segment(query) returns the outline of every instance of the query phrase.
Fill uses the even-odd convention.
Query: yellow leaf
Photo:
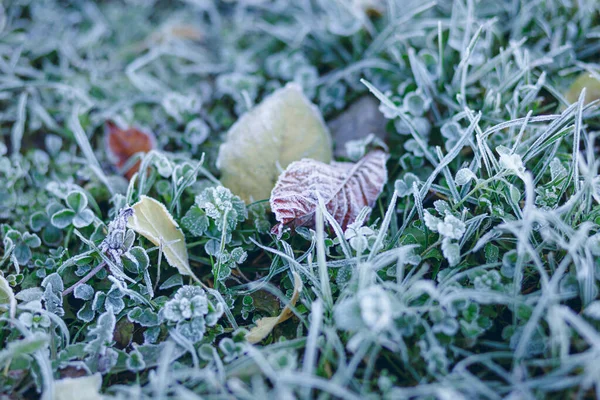
[[[274,327],[290,318],[293,314],[289,305],[295,306],[303,287],[301,277],[295,272],[293,272],[294,282],[294,292],[289,304],[285,307],[278,317],[267,317],[259,319],[256,323],[256,327],[252,328],[246,337],[249,343],[257,343],[261,341],[270,334]]]
[[[332,160],[332,142],[330,134],[317,107],[304,95],[300,86],[292,83],[276,91],[253,109],[242,116],[228,131],[225,142],[220,147],[217,166],[221,171],[221,182],[234,193],[249,202],[267,199],[281,171],[294,161],[304,158],[309,158],[328,163]]]
[[[134,211],[133,215],[128,222],[128,227],[149,240],[157,246],[161,247],[169,265],[178,269],[181,274],[195,277],[190,268],[187,250],[184,235],[164,205],[155,199],[142,195],[140,201],[132,206]]]
[[[11,318],[14,318],[15,314],[16,306],[16,302],[15,297],[13,291],[8,282],[1,274],[0,276],[0,307],[7,307]]]
[[[101,400],[102,398],[99,392],[102,382],[101,374],[97,373],[93,375],[71,378],[64,378],[54,382],[54,400]]]
[[[567,101],[571,104],[577,102],[579,98],[581,92],[583,88],[586,88],[586,93],[585,97],[584,104],[588,104],[595,100],[600,99],[600,80],[586,71],[579,75],[577,79],[574,81],[565,94]]]

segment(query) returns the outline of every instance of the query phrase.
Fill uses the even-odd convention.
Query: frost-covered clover
[[[209,300],[204,290],[200,287],[187,285],[181,288],[177,291],[173,298],[167,302],[162,310],[163,315],[166,320],[176,324],[176,330],[185,337],[194,343],[199,342],[203,337],[207,327],[213,327],[224,312],[221,303],[214,303]]]
[[[247,217],[247,211],[244,202],[237,196],[233,195],[230,190],[222,186],[211,188],[207,188],[201,194],[196,197],[196,204],[205,211],[207,216],[214,220],[219,230],[225,229],[230,230],[234,230],[238,222],[244,221]]]
[[[372,286],[361,290],[353,297],[344,300],[337,304],[334,310],[334,316],[337,327],[341,329],[353,332],[363,330],[373,332],[380,332],[389,328],[394,318],[394,308],[391,300],[387,292],[382,288],[378,286]]]
[[[26,306],[29,311],[26,311],[20,314],[18,318],[20,322],[32,331],[40,331],[45,332],[51,326],[51,321],[49,317],[43,313],[41,301],[30,301]]]
[[[77,190],[74,190],[69,193],[66,198],[67,207],[54,213],[51,218],[52,225],[60,229],[66,228],[67,226],[72,225],[77,228],[82,228],[90,225],[94,220],[94,214],[88,207],[88,200],[85,194]]]
[[[375,242],[377,237],[377,232],[371,228],[367,226],[358,226],[354,224],[349,224],[344,234],[345,239],[349,241],[350,246],[359,254],[363,253],[366,249],[371,249]]]
[[[456,266],[460,260],[460,246],[456,241],[460,240],[463,236],[466,230],[466,225],[462,220],[453,215],[448,204],[444,201],[439,200],[434,203],[435,207],[439,214],[443,215],[443,218],[432,215],[429,211],[425,210],[424,215],[424,220],[425,224],[431,231],[439,233],[442,239],[442,251],[450,266]]]
[[[345,239],[349,241],[350,246],[360,255],[368,249],[372,249],[378,235],[378,231],[367,226],[363,226],[370,212],[370,208],[364,207],[359,213],[356,218],[355,221],[348,225],[344,233]]]
[[[31,249],[39,247],[42,243],[36,234],[32,234],[28,232],[22,233],[14,229],[10,229],[5,234],[3,242],[5,248],[7,252],[11,249],[15,258],[20,265],[25,265],[32,259],[32,253]]]

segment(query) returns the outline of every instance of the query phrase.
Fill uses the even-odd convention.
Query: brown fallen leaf
[[[272,233],[281,234],[285,225],[297,226],[314,226],[315,213],[318,203],[318,195],[322,199],[327,209],[344,230],[356,217],[364,206],[372,207],[380,194],[387,180],[386,162],[389,155],[379,148],[370,152],[356,163],[334,162],[327,164],[310,159],[305,159],[292,163],[280,176],[271,194],[270,204],[279,224],[272,229]]]
[[[293,314],[289,305],[290,303],[292,307],[295,306],[303,287],[302,281],[298,273],[292,272],[294,279],[294,291],[289,303],[282,311],[278,317],[268,317],[262,318],[256,321],[256,327],[252,328],[245,338],[252,344],[258,343],[268,336],[275,326],[289,319]]]
[[[146,153],[155,148],[155,139],[152,134],[133,127],[126,129],[121,129],[114,122],[106,121],[106,143],[108,152],[111,160],[117,168],[123,167],[130,157],[137,153],[142,152]],[[126,171],[125,175],[129,180],[139,168],[140,162],[138,161],[133,167]]]

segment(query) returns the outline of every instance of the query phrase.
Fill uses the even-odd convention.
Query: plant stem
[[[107,262],[103,261],[86,275],[73,285],[62,292],[62,296],[64,297],[74,291],[76,287],[80,285],[85,283],[98,273],[100,270],[106,266],[106,263]]]

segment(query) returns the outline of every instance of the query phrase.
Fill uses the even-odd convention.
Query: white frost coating
[[[314,160],[306,159],[292,163],[279,178],[272,192],[270,202],[271,208],[280,224],[276,228],[279,234],[282,230],[284,225],[292,224],[296,226],[313,225],[315,211],[318,204],[318,195],[322,198],[327,209],[344,230],[356,218],[364,206],[372,207],[387,181],[387,172],[385,164],[389,155],[381,150],[376,150],[369,153],[357,163],[335,162],[328,165]]]

